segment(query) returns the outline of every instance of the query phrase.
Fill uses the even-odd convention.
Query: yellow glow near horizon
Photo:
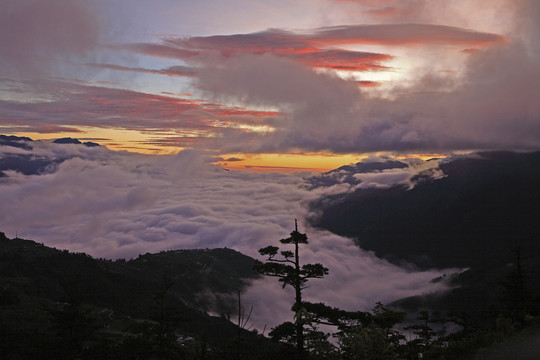
[[[68,137],[76,138],[82,141],[93,141],[110,149],[116,151],[126,151],[144,154],[166,155],[177,153],[183,149],[176,146],[164,146],[152,145],[147,142],[152,141],[152,135],[137,130],[133,130],[109,128],[103,128],[82,126],[77,129],[80,131],[68,131],[44,133],[30,132],[19,132],[13,133],[13,135],[30,137],[34,140],[51,140]]]
[[[226,169],[236,170],[267,172],[273,171],[276,172],[284,172],[307,171],[322,172],[334,169],[343,165],[358,162],[367,157],[367,155],[359,154],[335,154],[320,152],[316,153],[280,154],[231,154],[221,155],[225,160],[218,163]],[[227,161],[231,158],[239,159],[234,161]]]
[[[335,154],[328,152],[309,152],[307,153],[283,153],[247,154],[241,153],[220,155],[224,160],[215,162],[225,168],[231,170],[265,172],[299,172],[303,171],[316,172],[323,172],[335,169],[341,166],[359,162],[371,155],[377,156],[386,154],[361,154],[357,153],[343,154]],[[151,145],[152,138],[155,134],[134,130],[87,127],[80,127],[79,131],[50,133],[20,132],[12,134],[16,136],[26,136],[36,140],[50,140],[67,137],[77,138],[82,141],[94,141],[114,151],[125,151],[144,154],[159,155],[169,155],[176,154],[184,149],[173,145],[169,146]],[[395,159],[414,157],[424,160],[444,156],[439,154],[411,154],[409,155],[395,155]],[[163,137],[169,135],[161,133]]]
[[[332,170],[345,165],[354,164],[363,160],[371,156],[388,156],[388,153],[363,154],[356,153],[346,154],[335,154],[324,152],[316,152],[312,153],[284,154],[231,154],[221,155],[225,159],[233,158],[238,160],[230,161],[225,160],[218,163],[226,169],[233,170],[251,171],[262,172],[297,172],[301,171],[320,172],[324,172]],[[397,160],[411,158],[415,158],[423,160],[427,160],[435,158],[446,157],[442,154],[431,153],[427,154],[389,155]]]

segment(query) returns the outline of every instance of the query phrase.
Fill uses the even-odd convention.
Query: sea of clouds
[[[112,258],[132,258],[142,253],[176,249],[228,247],[262,260],[257,249],[271,244],[276,245],[294,229],[294,219],[299,219],[299,231],[307,233],[310,243],[301,249],[301,262],[320,262],[330,269],[327,278],[313,280],[305,291],[309,300],[353,310],[368,309],[378,301],[386,302],[407,296],[441,290],[445,285],[429,283],[432,279],[449,270],[416,271],[395,266],[357,247],[352,240],[318,229],[311,228],[305,219],[313,215],[308,204],[324,195],[350,191],[359,186],[345,183],[313,188],[308,179],[315,174],[260,173],[226,170],[212,163],[213,157],[199,151],[185,151],[173,156],[153,156],[111,151],[103,147],[87,147],[82,145],[33,142],[31,151],[2,145],[0,156],[29,155],[34,159],[47,159],[52,163],[42,174],[26,175],[10,170],[4,172],[7,176],[0,179],[0,229],[9,237],[17,236],[41,242],[48,246],[79,252],[85,252],[95,257]],[[275,278],[262,278],[251,285],[242,297],[245,307],[254,306],[252,320],[257,328],[270,327],[291,318],[292,292],[284,290]],[[410,186],[410,178],[425,167],[417,164],[408,168],[386,170],[378,173],[358,175],[366,182],[376,187],[387,186],[396,181]]]

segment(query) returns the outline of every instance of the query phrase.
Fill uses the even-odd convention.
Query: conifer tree
[[[279,240],[282,244],[294,246],[294,251],[286,250],[280,252],[281,257],[277,257],[279,249],[277,246],[268,246],[259,250],[260,255],[267,256],[266,262],[256,261],[254,268],[258,272],[264,275],[278,278],[284,288],[288,285],[292,287],[295,291],[295,301],[292,310],[295,314],[294,331],[296,346],[298,352],[301,358],[303,355],[305,343],[304,328],[306,319],[305,319],[302,301],[302,290],[305,289],[307,281],[314,278],[321,278],[328,273],[328,269],[319,263],[301,265],[299,257],[299,244],[308,244],[306,234],[300,233],[298,230],[297,220],[295,218],[295,230],[290,233],[290,237]]]

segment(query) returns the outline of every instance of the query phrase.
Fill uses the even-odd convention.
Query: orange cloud
[[[80,132],[77,126],[87,126],[156,132],[184,131],[189,132],[218,132],[228,129],[240,132],[242,128],[264,123],[264,119],[279,116],[275,111],[260,111],[202,101],[197,99],[188,99],[168,96],[149,94],[134,91],[94,86],[84,86],[62,83],[53,83],[60,88],[56,90],[63,95],[53,101],[45,102],[18,102],[0,101],[2,112],[0,116],[0,125],[12,129],[43,133],[68,132]]]
[[[376,71],[389,69],[383,64],[392,59],[391,55],[378,53],[355,51],[339,48],[341,46],[360,45],[364,44],[400,46],[414,44],[427,44],[460,45],[472,48],[479,48],[505,42],[507,38],[497,34],[481,32],[449,26],[422,24],[385,24],[381,25],[350,25],[318,28],[308,31],[296,32],[274,29],[254,33],[200,37],[164,37],[161,44],[132,44],[123,46],[124,49],[153,56],[177,58],[197,65],[206,58],[199,55],[208,53],[217,54],[226,58],[239,54],[270,54],[291,59],[313,68],[320,68],[350,71]],[[177,72],[172,69],[156,70],[135,69],[145,71],[150,71],[175,77]],[[193,76],[194,68],[182,67],[180,74],[184,76]],[[384,11],[389,12],[394,11],[389,7]]]
[[[225,58],[240,54],[272,54],[294,60],[314,68],[323,68],[350,71],[375,71],[387,69],[382,63],[393,58],[391,55],[334,48],[331,43],[323,46],[313,46],[309,36],[281,30],[269,30],[263,32],[244,34],[183,38],[164,38],[162,44],[134,44],[124,47],[124,49],[154,56],[176,58],[197,63],[200,59],[195,56],[208,52],[214,52]]]
[[[481,32],[455,27],[439,25],[419,24],[385,24],[381,25],[364,25],[342,26],[329,27],[317,29],[313,34],[307,37],[306,42],[313,46],[327,46],[361,44],[392,45],[423,44],[452,44],[482,46],[506,42],[506,37],[496,34]]]
[[[369,88],[378,87],[382,84],[380,82],[376,81],[367,81],[363,80],[365,81],[359,81],[355,82],[357,83],[359,87],[364,87]]]
[[[338,70],[357,71],[375,71],[388,69],[388,67],[380,65],[382,62],[390,60],[394,57],[386,54],[369,53],[353,51],[339,50],[324,50],[322,51],[307,52],[305,53],[296,55],[295,58],[303,63],[316,68],[326,68]]]

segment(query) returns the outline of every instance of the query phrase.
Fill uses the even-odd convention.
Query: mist
[[[184,151],[174,156],[153,156],[111,151],[103,147],[87,147],[82,145],[33,142],[31,150],[2,146],[2,154],[32,154],[33,158],[48,159],[51,163],[42,174],[26,175],[9,170],[0,183],[0,195],[4,202],[0,209],[0,228],[9,236],[31,239],[49,246],[111,259],[136,257],[140,254],[179,249],[229,247],[262,261],[257,249],[270,245],[276,245],[294,229],[294,219],[298,219],[301,232],[307,233],[310,244],[302,248],[300,254],[302,262],[320,262],[331,270],[327,278],[313,281],[306,293],[307,299],[353,310],[369,308],[378,301],[385,302],[408,296],[445,289],[443,284],[431,284],[430,280],[450,270],[413,271],[392,265],[357,247],[352,240],[310,227],[306,221],[312,214],[309,203],[324,194],[353,191],[351,186],[311,187],[309,177],[316,174],[294,174],[229,171],[211,163],[216,160],[212,154],[198,151]],[[290,318],[291,292],[281,290],[280,284],[272,279],[262,279],[254,282],[243,296],[246,306],[254,305],[253,320],[257,327],[272,326]],[[380,183],[374,173],[367,186],[380,187],[389,185],[390,178],[402,184],[406,176],[412,177],[416,172],[411,168],[389,176],[379,173]]]

